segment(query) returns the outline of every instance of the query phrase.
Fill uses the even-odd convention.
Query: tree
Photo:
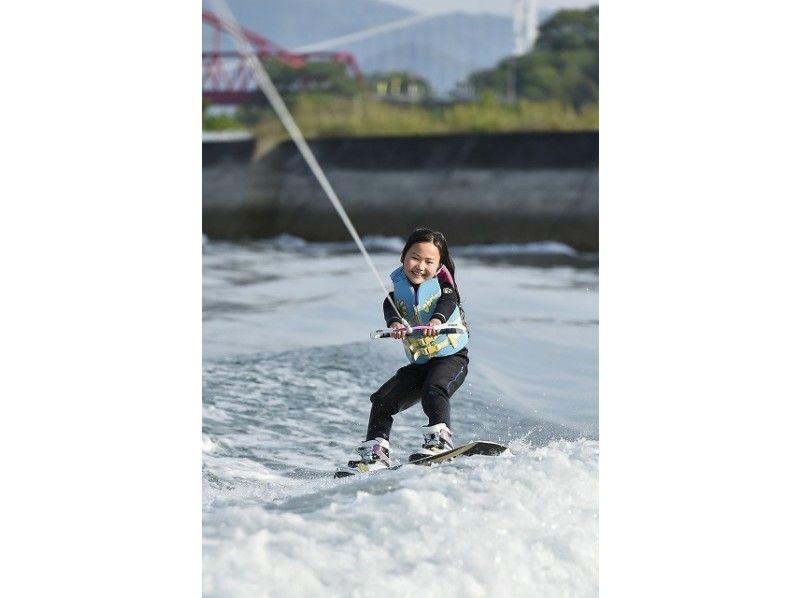
[[[537,39],[535,49],[540,51],[559,52],[574,50],[592,50],[597,54],[599,41],[599,6],[594,6],[582,10],[578,9],[558,11],[541,25]]]
[[[297,68],[292,67],[277,59],[267,59],[264,63],[265,67],[277,89],[283,93],[296,93],[304,91],[323,91],[336,94],[352,96],[359,92],[359,82],[347,72],[347,67],[343,63],[331,61],[310,61]]]
[[[510,57],[503,60],[495,68],[477,72],[469,78],[476,91],[491,90],[500,96],[507,96],[511,85],[514,99],[526,99],[534,101],[558,100],[565,104],[577,108],[598,103],[599,62],[598,42],[599,9],[595,6],[584,10],[560,10],[541,25],[535,47],[528,53],[519,57]]]

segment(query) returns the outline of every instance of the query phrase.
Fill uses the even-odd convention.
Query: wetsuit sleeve
[[[431,318],[437,318],[444,322],[448,320],[459,306],[460,298],[457,290],[451,285],[440,281],[440,285],[442,293],[438,301]]]
[[[390,292],[388,297],[384,300],[383,307],[384,317],[386,322],[386,326],[390,327],[393,322],[403,323],[401,319],[397,314],[395,310],[392,305],[392,301],[394,300],[394,296],[393,292]]]

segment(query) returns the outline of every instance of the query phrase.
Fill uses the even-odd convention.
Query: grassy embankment
[[[287,104],[298,125],[307,137],[405,135],[463,133],[488,133],[522,131],[582,131],[598,129],[598,110],[596,105],[587,106],[580,110],[565,106],[558,101],[536,102],[521,100],[515,103],[501,103],[488,94],[476,102],[429,106],[392,104],[361,96],[350,98],[338,96],[303,94],[287,98]],[[250,129],[259,139],[276,142],[289,137],[282,125],[270,109],[250,109],[239,113],[236,118],[226,116],[204,117],[203,126],[205,130],[240,128]]]

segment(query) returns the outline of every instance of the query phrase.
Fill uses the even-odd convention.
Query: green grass
[[[245,124],[239,120],[230,116],[224,115],[216,115],[212,116],[205,114],[203,116],[203,131],[216,131],[236,129],[237,130],[243,130],[247,128]]]
[[[476,102],[431,106],[390,104],[361,96],[349,97],[304,94],[287,100],[291,113],[306,137],[341,136],[378,136],[465,133],[484,133],[530,131],[576,131],[597,130],[599,117],[597,105],[590,105],[578,110],[555,101],[537,102],[523,100],[515,103],[501,103],[488,94]],[[255,123],[252,128],[256,136],[263,139],[278,140],[289,137],[282,125],[271,110],[266,109],[258,115],[250,112],[248,120]]]

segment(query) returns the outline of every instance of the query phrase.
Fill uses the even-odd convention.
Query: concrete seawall
[[[329,138],[310,140],[310,146],[361,235],[405,236],[416,226],[426,226],[442,230],[453,244],[558,240],[584,252],[598,250],[598,133],[581,133],[532,133],[360,138]],[[348,233],[292,142],[284,142],[259,156],[252,138],[227,141],[203,141],[203,232],[211,238],[265,237],[287,232],[310,240],[348,240]]]

